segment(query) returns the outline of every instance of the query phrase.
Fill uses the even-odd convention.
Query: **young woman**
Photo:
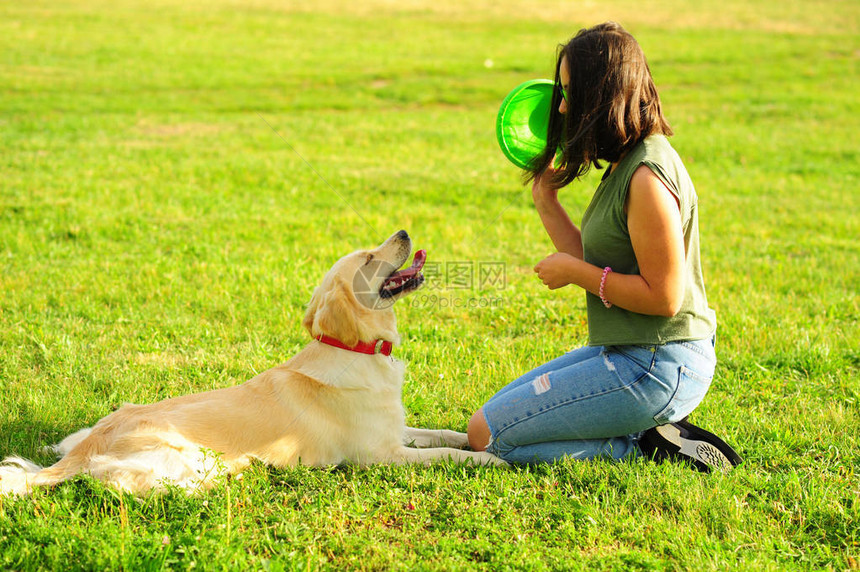
[[[573,284],[586,290],[590,345],[572,351],[529,372],[504,387],[474,414],[467,429],[471,447],[488,451],[512,463],[552,462],[565,456],[582,459],[607,456],[617,459],[642,455],[691,461],[699,470],[728,469],[740,462],[738,455],[719,438],[687,422],[685,417],[701,402],[715,373],[715,314],[708,306],[700,265],[697,196],[683,163],[666,138],[673,133],[662,113],[660,101],[643,52],[634,38],[618,24],[607,23],[583,30],[559,50],[555,78],[558,89],[554,96],[546,150],[534,160],[528,173],[537,212],[557,251],[538,263],[533,270],[550,290]],[[559,189],[605,163],[609,165],[583,217],[581,230],[571,220],[557,198]]]

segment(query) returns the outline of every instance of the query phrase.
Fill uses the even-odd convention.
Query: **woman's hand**
[[[534,268],[534,270],[545,285],[552,290],[565,286],[573,282],[572,277],[577,263],[582,261],[566,253],[557,252],[550,255],[538,263]]]

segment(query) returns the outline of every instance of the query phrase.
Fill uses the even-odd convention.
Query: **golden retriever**
[[[217,475],[242,471],[254,459],[275,466],[393,463],[428,463],[439,460],[501,465],[507,463],[488,453],[462,450],[467,444],[466,434],[450,431],[406,428],[401,396],[405,365],[389,356],[391,346],[400,342],[392,303],[421,286],[425,252],[417,250],[412,266],[399,271],[411,254],[411,239],[401,230],[375,249],[355,252],[339,259],[313,294],[302,323],[314,339],[289,361],[260,374],[241,385],[169,399],[148,405],[125,405],[89,428],[76,432],[52,448],[63,458],[45,469],[22,458],[7,458],[0,468],[0,494],[27,494],[35,486],[53,485],[84,472],[119,489],[140,493],[168,482],[192,490],[209,486]]]

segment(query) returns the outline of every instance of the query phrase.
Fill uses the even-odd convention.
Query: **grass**
[[[404,398],[411,425],[463,429],[470,414],[498,388],[521,372],[587,340],[582,292],[544,290],[530,268],[551,249],[515,170],[505,162],[494,141],[494,112],[511,86],[551,72],[555,46],[580,28],[610,18],[620,20],[643,44],[701,201],[703,255],[711,305],[718,311],[720,364],[713,388],[694,418],[735,445],[747,462],[729,475],[701,475],[678,465],[594,462],[505,470],[455,466],[275,470],[260,466],[195,498],[175,491],[134,499],[83,477],[27,499],[0,499],[0,568],[9,569],[341,569],[857,569],[860,364],[858,320],[860,176],[857,145],[860,6],[847,1],[725,2],[713,7],[677,1],[580,3],[514,0],[462,2],[294,2],[38,1],[0,5],[0,455],[21,454],[48,463],[38,448],[98,419],[123,402],[143,402],[238,383],[292,355],[307,341],[299,323],[313,287],[335,258],[406,228],[437,264],[436,280],[398,311],[404,343],[396,354],[409,364]],[[580,218],[598,173],[562,193],[573,218]],[[455,281],[458,263],[477,273],[483,265],[504,265],[503,280]]]

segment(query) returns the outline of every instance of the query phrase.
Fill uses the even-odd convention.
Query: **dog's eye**
[[[366,257],[366,260],[365,265],[369,264],[374,258],[374,255],[370,253],[368,253]]]

